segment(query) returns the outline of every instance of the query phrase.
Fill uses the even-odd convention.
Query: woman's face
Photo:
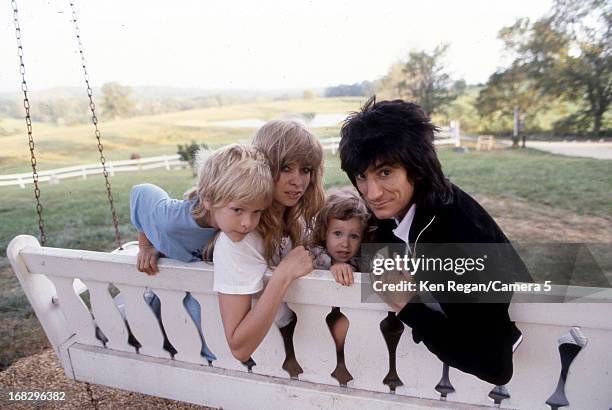
[[[296,205],[307,189],[311,179],[312,167],[294,162],[282,166],[278,178],[275,183],[274,200],[285,207],[292,207]]]

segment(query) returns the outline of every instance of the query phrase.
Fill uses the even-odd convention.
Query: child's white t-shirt
[[[213,290],[225,294],[255,294],[264,289],[264,275],[270,271],[264,257],[264,243],[262,237],[256,232],[250,232],[241,242],[234,242],[224,233],[220,232],[213,251],[214,277]]]

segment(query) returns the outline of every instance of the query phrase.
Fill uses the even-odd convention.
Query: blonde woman
[[[310,253],[302,246],[306,232],[312,230],[314,217],[324,203],[324,192],[322,184],[323,170],[323,150],[318,140],[299,123],[291,121],[270,121],[259,129],[253,139],[253,144],[267,156],[271,168],[274,185],[272,205],[263,213],[257,230],[238,243],[221,233],[214,252],[215,278],[214,287],[219,293],[219,302],[225,333],[230,349],[235,357],[243,362],[247,361],[266,335],[274,320],[282,330],[294,330],[290,324],[295,322],[293,314],[282,301],[288,288],[294,280],[312,271],[312,261]],[[273,269],[273,275],[256,303],[252,305],[254,296],[263,289],[263,276]]]

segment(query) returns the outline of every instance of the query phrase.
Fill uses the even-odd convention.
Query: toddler
[[[362,200],[354,190],[346,188],[332,191],[328,196],[324,206],[317,215],[315,227],[311,240],[311,252],[314,258],[313,264],[315,269],[330,270],[338,283],[347,286],[354,284],[353,272],[359,270],[359,257],[360,245],[364,238],[369,219],[371,214]]]

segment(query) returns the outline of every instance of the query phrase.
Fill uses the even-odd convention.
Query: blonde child
[[[199,261],[211,245],[218,231],[222,231],[233,240],[239,241],[256,228],[262,213],[273,201],[274,183],[266,156],[256,148],[239,145],[230,145],[214,152],[205,160],[200,168],[198,184],[185,200],[171,199],[165,191],[153,184],[144,184],[133,187],[130,194],[131,219],[138,232],[139,245],[138,270],[154,275],[158,270],[157,261],[160,256],[176,259],[186,262]],[[203,343],[202,354],[210,361],[215,357],[206,347],[201,330],[200,305],[188,292],[184,303],[195,323]],[[144,295],[160,318],[160,300],[150,291]]]
[[[215,289],[219,291],[219,301],[226,337],[230,348],[235,357],[242,361],[247,360],[261,342],[269,330],[278,308],[277,325],[287,324],[280,329],[286,345],[286,356],[283,368],[294,378],[302,371],[294,357],[292,337],[296,321],[293,314],[282,301],[289,286],[294,280],[312,271],[312,258],[302,245],[307,231],[312,230],[314,217],[324,203],[324,193],[322,184],[323,168],[323,152],[320,142],[299,123],[292,121],[275,120],[267,123],[257,131],[252,143],[265,154],[269,161],[274,185],[272,205],[264,212],[257,230],[238,243],[221,234],[215,246],[214,256],[215,270]],[[263,287],[263,275],[273,271],[272,276],[256,304],[252,306],[253,298]]]

